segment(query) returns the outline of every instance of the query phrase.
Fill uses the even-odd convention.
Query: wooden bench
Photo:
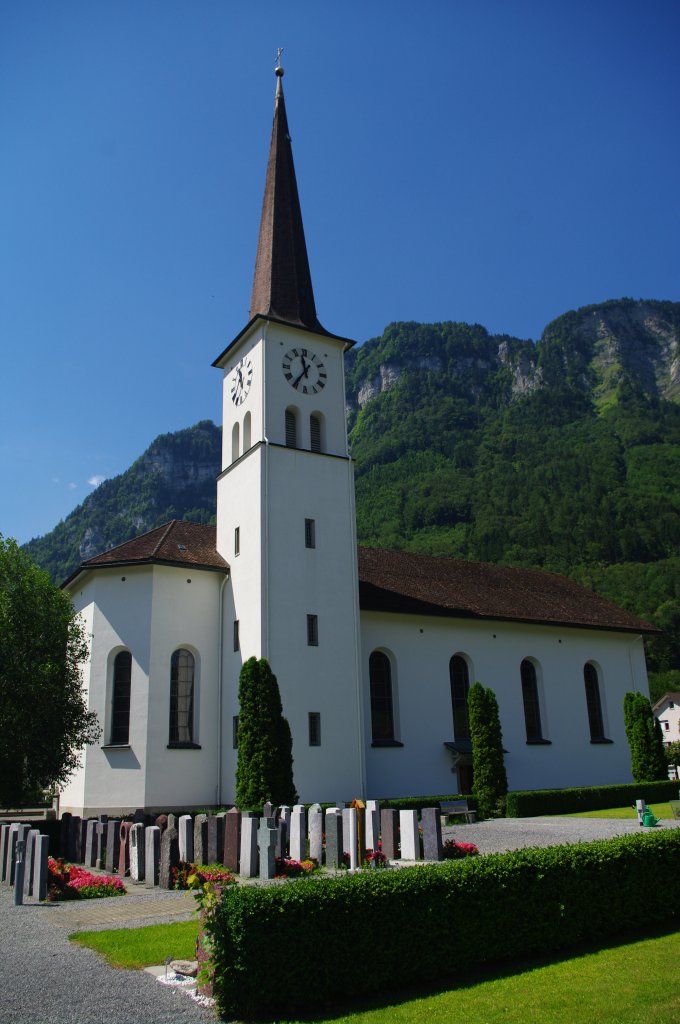
[[[469,808],[467,799],[440,802],[440,811],[442,819],[442,824],[448,824],[449,817],[458,816],[464,817],[467,822],[472,823],[476,822],[477,812]]]

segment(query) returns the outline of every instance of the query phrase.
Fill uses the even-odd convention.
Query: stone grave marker
[[[30,897],[33,893],[33,871],[34,859],[37,846],[37,838],[40,834],[39,829],[30,829],[27,836],[26,843],[26,851],[24,857],[25,864],[24,881],[24,897]]]
[[[441,811],[437,808],[424,808],[421,813],[421,817],[423,830],[423,855],[426,860],[430,860],[439,861],[443,860],[443,854],[441,824]]]
[[[224,850],[224,817],[217,815],[210,815],[207,820],[207,861],[203,862],[210,864],[221,863]]]
[[[120,855],[120,834],[121,822],[118,820],[109,820],[106,825],[105,839],[104,840],[106,850],[105,869],[111,875],[118,866]]]
[[[10,823],[5,823],[0,826],[0,883],[4,882],[6,871],[6,864],[8,843],[10,827]]]
[[[380,833],[378,801],[370,800],[366,802],[365,819],[365,848],[374,851],[378,849]]]
[[[401,857],[402,860],[421,860],[417,810],[400,810],[399,814]]]
[[[287,856],[288,840],[288,825],[285,819],[281,817],[276,824],[277,834],[275,852],[275,856],[278,858],[284,858]]]
[[[88,820],[81,818],[79,825],[79,835],[76,836],[76,846],[77,864],[85,864],[86,848],[86,841],[88,824]]]
[[[197,864],[207,864],[208,826],[208,816],[205,814],[197,814],[194,823],[194,862]]]
[[[343,810],[343,830],[347,825],[348,833],[348,837],[344,839],[344,844],[348,849],[350,861],[350,869],[354,870],[359,866],[358,857],[359,850],[358,843],[358,826],[357,811],[355,807],[351,807]]]
[[[145,827],[140,823],[133,823],[129,831],[128,843],[129,845],[129,870],[131,880],[135,882],[141,882],[145,880],[146,859],[146,846]]]
[[[161,814],[156,817],[154,824],[159,827],[162,833],[168,826],[168,818],[166,814]]]
[[[302,805],[295,805],[292,811],[290,821],[290,858],[300,861],[305,859],[307,855],[306,808]]]
[[[32,891],[33,896],[39,900],[45,900],[47,895],[48,862],[49,840],[49,836],[39,834],[35,841],[35,846],[33,860],[33,868]]]
[[[257,818],[243,815],[241,820],[240,841],[240,875],[245,878],[256,877],[258,873],[258,830],[259,822]]]
[[[158,885],[160,858],[160,843],[161,831],[159,826],[148,826],[145,831],[145,883],[146,887],[152,888]]]
[[[180,860],[188,863],[192,863],[194,859],[194,845],[193,820],[190,814],[180,816],[178,826],[179,846]]]
[[[227,812],[224,819],[225,823],[225,829],[223,859],[224,865],[230,870],[237,873],[239,870],[239,865],[242,819],[240,811],[234,807]]]
[[[139,808],[135,810],[132,820],[132,823],[140,823],[146,826],[146,816],[143,808]]]
[[[173,882],[172,875],[173,869],[179,866],[179,847],[178,832],[176,828],[168,827],[163,833],[161,839],[160,868],[159,866],[159,887],[165,889],[172,889]]]
[[[271,802],[267,801],[264,805],[263,810],[263,816],[266,818],[271,818],[274,814],[274,806]]]
[[[326,811],[325,821],[326,843],[326,866],[330,868],[337,868],[343,862],[343,823],[342,810],[338,808],[331,808]]]
[[[130,861],[129,856],[129,837],[133,822],[127,821],[122,821],[120,827],[120,843],[119,852],[118,873],[122,879],[128,874]]]
[[[309,808],[308,817],[309,855],[320,867],[323,863],[323,813],[319,803],[313,805]]]
[[[17,837],[19,827],[19,823],[10,823],[5,854],[4,883],[8,888],[13,884]]]
[[[275,826],[273,818],[263,818],[260,819],[258,834],[259,860],[259,877],[262,879],[269,879],[274,877],[276,872],[275,859],[275,855],[277,839],[277,829]]]
[[[388,860],[394,860],[398,858],[398,842],[399,838],[398,821],[398,812],[392,808],[383,808],[380,813],[381,835],[381,851]]]
[[[85,851],[83,859],[83,863],[89,867],[95,867],[98,855],[99,838],[98,829],[99,824],[97,819],[88,819],[85,846]]]
[[[167,828],[173,828],[177,829],[178,825],[178,820],[176,815],[171,813],[167,817]]]
[[[70,826],[72,816],[71,812],[64,812],[60,820],[60,830],[58,851],[60,857],[68,859],[68,849]]]

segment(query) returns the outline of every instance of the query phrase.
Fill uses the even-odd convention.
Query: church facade
[[[629,690],[648,691],[642,636],[653,628],[559,575],[357,547],[353,474],[346,429],[343,355],[353,343],[324,329],[316,314],[281,81],[282,69],[277,68],[277,93],[249,321],[213,364],[223,373],[223,468],[217,480],[217,526],[172,522],[84,562],[65,584],[91,638],[89,659],[83,669],[90,710],[97,711],[103,730],[101,743],[85,749],[81,768],[61,794],[61,809],[84,815],[224,805],[234,800],[238,731],[238,677],[245,659],[266,656],[276,675],[293,738],[295,784],[304,802],[469,792],[472,769],[465,697],[476,678],[495,691],[499,704],[510,789],[521,789],[629,782],[630,762],[623,724],[623,695]]]

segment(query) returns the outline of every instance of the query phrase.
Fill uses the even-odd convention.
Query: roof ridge
[[[167,538],[174,527],[178,521],[173,518],[167,525],[160,539],[156,545],[153,549],[151,556],[152,557],[156,556],[160,548]]]

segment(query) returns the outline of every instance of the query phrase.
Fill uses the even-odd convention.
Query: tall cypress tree
[[[479,812],[484,816],[494,816],[502,812],[502,804],[508,788],[504,761],[502,735],[497,702],[494,692],[489,688],[484,688],[481,683],[475,682],[468,692],[468,711],[472,756],[473,775],[472,794],[476,798]]]
[[[631,771],[636,782],[663,780],[668,778],[667,764],[660,725],[654,717],[649,700],[640,692],[627,692],[624,697],[624,721],[631,757]]]
[[[260,807],[268,800],[275,804],[294,804],[297,799],[293,779],[292,737],[288,723],[284,717],[277,680],[266,660],[253,657],[244,663],[240,674],[239,695],[238,753],[236,775],[236,803],[241,808]]]

